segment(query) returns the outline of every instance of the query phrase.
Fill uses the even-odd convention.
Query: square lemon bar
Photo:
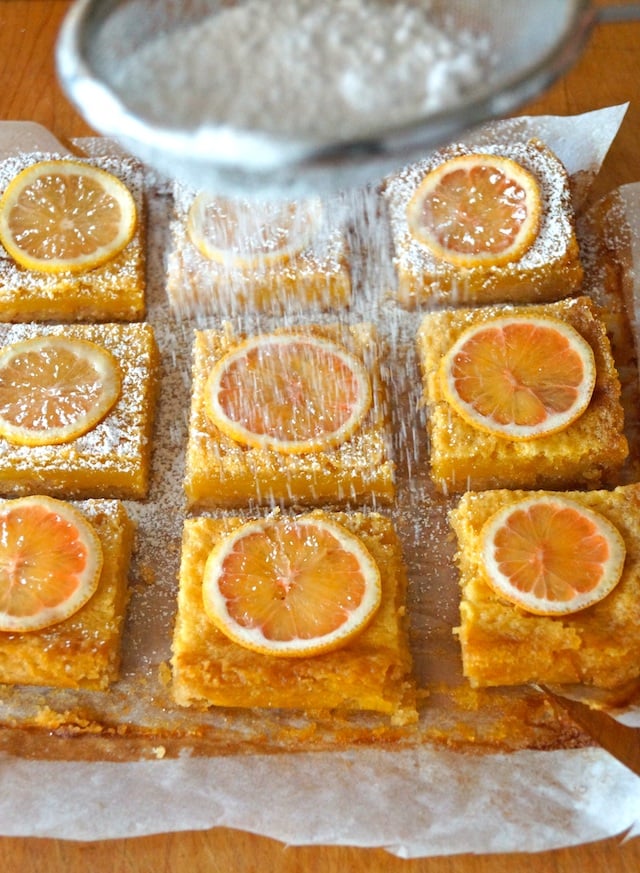
[[[132,240],[120,253],[103,265],[81,273],[48,273],[24,268],[18,265],[0,245],[0,321],[13,322],[45,321],[56,322],[89,322],[134,321],[144,318],[146,275],[146,209],[144,197],[142,168],[136,161],[123,157],[99,157],[87,162],[116,176],[127,186],[135,201],[137,212],[137,226]],[[0,194],[20,171],[39,161],[57,157],[48,154],[32,153],[8,158],[0,162]]]
[[[550,617],[529,613],[502,598],[490,587],[481,557],[480,533],[486,520],[503,507],[529,496],[531,492],[500,490],[464,494],[449,516],[458,544],[456,559],[460,575],[460,627],[456,630],[461,646],[464,674],[474,686],[516,685],[534,682],[562,684],[582,683],[604,688],[614,688],[639,677],[640,671],[640,484],[619,486],[611,491],[567,492],[563,495],[603,515],[619,529],[626,547],[626,559],[621,579],[611,593],[601,601],[575,613]]]
[[[218,315],[231,316],[248,312],[289,313],[314,309],[323,311],[346,308],[351,302],[351,278],[349,266],[349,249],[345,230],[338,224],[323,221],[302,248],[285,257],[267,262],[253,259],[240,260],[217,259],[205,256],[193,242],[188,230],[188,215],[196,194],[179,184],[174,191],[174,213],[171,223],[167,275],[167,291],[171,305],[181,315]]]
[[[158,353],[153,328],[146,323],[77,325],[29,324],[0,325],[0,348],[32,337],[55,335],[88,340],[110,352],[119,366],[122,383],[120,395],[107,415],[86,433],[66,443],[54,445],[15,445],[0,436],[0,494],[6,497],[37,493],[70,499],[97,497],[129,499],[140,499],[146,496],[149,483],[153,424],[159,368]]]
[[[548,148],[538,141],[482,146],[478,153],[501,155],[515,161],[531,173],[539,184],[542,214],[537,235],[529,249],[517,259],[502,265],[463,267],[455,265],[435,256],[427,246],[412,235],[407,219],[407,207],[414,193],[426,175],[444,161],[474,151],[462,145],[451,146],[418,163],[409,166],[385,180],[382,194],[387,204],[393,242],[398,301],[408,308],[423,304],[452,306],[457,304],[509,302],[521,303],[557,300],[570,295],[579,288],[583,275],[574,223],[574,216],[568,176],[561,162]]]
[[[354,434],[336,447],[296,454],[285,454],[269,448],[244,446],[223,433],[207,416],[205,401],[205,391],[208,375],[215,362],[241,342],[242,338],[231,329],[196,331],[193,351],[192,394],[186,462],[185,488],[189,504],[194,507],[243,506],[251,502],[260,504],[309,505],[332,503],[343,505],[350,501],[389,503],[395,494],[394,464],[390,457],[389,410],[386,387],[381,374],[381,346],[375,328],[370,325],[314,325],[290,330],[295,334],[309,334],[332,340],[362,361],[369,375],[372,392],[371,408]]]
[[[78,612],[59,623],[40,630],[25,632],[0,632],[0,683],[15,685],[29,685],[104,690],[118,678],[122,635],[128,598],[128,574],[135,529],[123,505],[118,501],[95,499],[74,504],[93,526],[102,544],[104,560],[98,590]]]
[[[187,519],[184,529],[177,615],[173,639],[173,694],[179,705],[206,708],[211,706],[284,709],[310,711],[371,711],[388,714],[398,724],[416,721],[415,688],[411,674],[412,661],[407,641],[405,606],[406,577],[399,540],[390,520],[379,514],[343,513],[326,514],[316,509],[313,514],[335,520],[361,539],[380,568],[382,587],[382,603],[368,625],[340,649],[311,657],[275,657],[254,652],[231,640],[210,621],[202,606],[202,577],[207,556],[216,543],[246,520],[238,517]]]
[[[444,493],[495,488],[544,488],[597,487],[609,479],[615,479],[628,455],[628,444],[623,432],[624,420],[620,384],[605,326],[597,308],[587,296],[552,303],[526,306],[497,305],[470,309],[449,309],[425,315],[419,327],[417,341],[424,388],[423,398],[427,407],[431,476],[437,488]],[[596,368],[596,382],[590,403],[584,412],[563,430],[527,440],[513,440],[480,430],[464,420],[444,396],[439,371],[441,361],[448,350],[467,327],[486,322],[498,316],[515,316],[523,314],[552,317],[563,321],[577,330],[593,349]]]

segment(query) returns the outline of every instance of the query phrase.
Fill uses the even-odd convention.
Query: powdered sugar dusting
[[[369,0],[331,0],[322,4],[308,0],[251,0],[228,6],[194,24],[163,33],[126,59],[114,72],[115,88],[121,90],[126,104],[142,116],[164,125],[169,118],[172,125],[192,129],[208,123],[295,137],[329,141],[363,137],[380,128],[405,124],[458,102],[485,80],[492,60],[487,37],[457,28],[435,13],[432,2],[373,2]]]
[[[95,158],[91,163],[121,179],[131,192],[135,202],[138,218],[138,226],[130,243],[119,255],[89,273],[73,274],[69,273],[49,274],[20,268],[0,245],[0,321],[52,320],[87,321],[134,320],[142,317],[144,310],[144,269],[145,265],[144,228],[146,222],[142,166],[133,159],[109,155]],[[0,162],[0,194],[19,172],[39,161],[60,159],[58,154],[34,152],[9,157]]]
[[[489,747],[499,741],[491,730],[502,717],[500,692],[476,695],[472,709],[457,706],[448,692],[460,678],[458,648],[451,631],[457,622],[458,594],[451,561],[453,547],[445,516],[452,501],[434,495],[429,479],[425,419],[415,347],[416,330],[420,315],[399,308],[394,291],[391,229],[377,192],[366,190],[334,202],[346,219],[340,226],[349,259],[352,292],[349,305],[337,313],[294,307],[292,311],[258,311],[239,307],[227,314],[234,329],[244,333],[266,331],[285,324],[374,322],[389,346],[381,371],[390,388],[392,446],[397,468],[398,501],[389,511],[400,534],[410,579],[408,603],[412,649],[419,686],[436,690],[437,702],[424,706],[415,739],[443,738],[463,744],[470,735]],[[101,722],[116,724],[120,730],[142,726],[157,734],[167,731],[215,738],[225,751],[247,748],[294,748],[299,728],[310,745],[309,718],[276,712],[214,711],[203,713],[176,708],[164,681],[175,612],[182,523],[188,514],[183,488],[194,328],[221,327],[220,313],[172,308],[166,296],[167,253],[177,237],[169,225],[171,202],[165,190],[150,184],[148,192],[149,220],[148,263],[148,321],[153,325],[161,354],[161,389],[154,434],[151,484],[147,500],[127,501],[127,509],[139,526],[132,575],[132,595],[125,634],[123,676],[107,695],[76,695],[54,690],[46,692],[48,705],[59,713],[88,711]],[[32,719],[41,703],[41,694],[33,691],[11,700],[12,712]],[[530,720],[521,734],[513,738],[513,748],[540,739],[532,709],[526,709]],[[332,733],[335,722],[315,722],[317,742],[343,742]],[[552,725],[542,725],[544,743],[553,744]],[[370,727],[371,721],[356,719],[344,725]],[[408,167],[400,177],[407,180],[412,172]],[[104,150],[104,140],[92,145]],[[447,692],[437,693],[438,682]]]
[[[533,244],[520,258],[499,268],[500,273],[509,275],[511,287],[530,283],[535,271],[542,268],[559,270],[565,260],[571,256],[569,248],[575,237],[573,224],[574,214],[567,174],[560,161],[539,143],[531,140],[515,141],[483,143],[479,150],[483,153],[503,155],[512,159],[531,172],[539,183],[542,202],[542,216],[540,228]],[[473,151],[468,145],[459,144],[450,146],[390,177],[384,188],[384,196],[388,207],[394,246],[394,261],[399,272],[420,298],[423,285],[425,301],[439,302],[437,290],[440,278],[447,272],[455,274],[448,265],[438,261],[427,247],[415,239],[410,230],[407,219],[407,206],[423,177],[443,160]],[[477,267],[457,272],[461,294],[465,282],[478,283],[483,291],[483,302],[495,302],[500,297],[491,298],[491,288],[496,279],[498,268]],[[573,288],[567,287],[564,293],[569,294]]]
[[[349,251],[344,228],[344,207],[337,203],[324,210],[309,232],[310,240],[293,258],[274,265],[240,266],[233,263],[223,263],[204,257],[193,243],[187,230],[188,215],[197,193],[187,185],[176,183],[173,189],[173,212],[170,225],[171,240],[167,258],[167,291],[173,307],[181,316],[194,317],[205,315],[240,315],[258,310],[278,310],[284,314],[299,308],[339,309],[349,303],[351,295],[349,268]],[[260,209],[260,203],[254,203],[253,208]]]
[[[36,336],[47,335],[62,335],[86,339],[99,345],[113,354],[120,368],[122,381],[121,396],[107,416],[87,433],[62,446],[56,445],[30,446],[12,445],[0,439],[0,488],[4,494],[19,494],[31,491],[37,485],[47,493],[76,496],[139,497],[144,495],[150,451],[147,422],[152,410],[150,403],[155,396],[153,387],[155,356],[152,351],[153,333],[149,325],[53,325],[28,324],[0,325],[0,345],[7,345]]]

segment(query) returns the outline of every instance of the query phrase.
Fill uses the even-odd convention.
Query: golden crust
[[[480,152],[498,154],[516,160],[539,180],[542,200],[542,220],[536,240],[520,258],[502,266],[465,269],[437,259],[426,246],[418,242],[410,233],[406,217],[406,207],[420,182],[431,169],[449,158],[475,151],[461,145],[451,146],[421,162],[410,166],[385,180],[383,194],[387,204],[394,249],[394,260],[397,276],[397,297],[400,304],[410,308],[422,304],[441,305],[542,302],[556,300],[569,296],[579,289],[583,274],[575,231],[573,210],[567,173],[560,161],[548,148],[538,141],[531,142],[483,146]]]
[[[74,505],[84,514],[94,527],[103,547],[104,561],[100,583],[94,596],[78,612],[56,625],[27,633],[0,632],[0,682],[7,684],[36,685],[67,688],[104,690],[118,678],[121,642],[128,594],[128,570],[134,535],[134,526],[121,503],[117,501],[89,500]]]
[[[0,437],[0,495],[9,496],[42,493],[69,499],[95,497],[141,499],[148,493],[153,420],[158,378],[158,351],[151,325],[137,324],[55,325],[36,324],[0,325],[0,347],[33,336],[54,334],[87,339],[103,347],[114,355],[120,367],[122,379],[121,396],[107,416],[86,434],[66,444],[33,447],[13,445]]]
[[[405,602],[406,578],[399,541],[390,521],[379,514],[332,513],[331,517],[361,538],[378,564],[382,576],[383,596],[380,608],[368,626],[357,636],[337,651],[306,658],[271,657],[253,652],[231,641],[211,623],[204,612],[201,592],[204,564],[211,549],[220,538],[241,524],[244,519],[238,517],[189,519],[185,522],[178,600],[178,610],[173,639],[173,675],[172,692],[178,704],[203,708],[212,706],[275,708],[306,710],[368,710],[389,714],[397,725],[416,720],[415,689],[411,674],[412,664],[405,630]],[[326,517],[322,510],[314,510],[315,515]]]
[[[428,411],[431,476],[437,487],[445,493],[496,488],[559,488],[576,487],[593,488],[616,478],[628,455],[628,444],[624,432],[624,414],[620,399],[620,384],[605,327],[597,308],[589,298],[582,297],[554,303],[522,307],[501,305],[469,309],[445,310],[425,315],[418,331],[418,351],[423,376],[424,398]],[[580,417],[563,431],[528,441],[511,441],[479,430],[463,420],[444,398],[438,373],[441,359],[466,327],[504,314],[549,316],[561,319],[577,329],[593,348],[596,364],[596,384],[590,405]]]
[[[138,218],[135,234],[128,246],[109,262],[93,270],[77,274],[66,273],[48,274],[19,267],[0,245],[0,321],[13,322],[46,321],[76,322],[138,321],[144,317],[146,277],[146,207],[144,198],[142,167],[136,162],[127,158],[93,158],[90,163],[115,175],[127,185],[135,200]],[[0,192],[23,168],[52,156],[33,153],[13,157],[0,162]]]
[[[372,407],[356,434],[336,448],[299,455],[287,455],[258,448],[247,448],[228,438],[211,423],[205,411],[204,394],[207,376],[213,363],[242,339],[229,328],[224,331],[196,331],[193,358],[192,397],[186,463],[185,489],[190,505],[200,507],[225,506],[242,506],[251,502],[282,505],[381,501],[388,504],[394,496],[394,466],[389,456],[388,405],[385,386],[380,373],[380,348],[375,329],[368,325],[307,326],[294,329],[333,339],[362,360],[370,376],[373,394]]]
[[[450,515],[450,521],[459,543],[456,558],[460,574],[460,627],[456,630],[461,646],[464,674],[474,686],[516,685],[534,682],[559,684],[582,683],[603,688],[613,688],[640,676],[640,637],[637,632],[640,615],[640,484],[634,484],[607,491],[567,492],[566,496],[602,514],[615,524],[624,538],[627,554],[621,581],[603,601],[576,613],[560,617],[547,617],[530,614],[503,600],[491,589],[481,560],[479,538],[483,523],[501,507],[530,496],[531,492],[501,490],[465,494]]]

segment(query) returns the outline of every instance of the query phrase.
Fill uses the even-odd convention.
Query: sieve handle
[[[640,20],[640,3],[629,3],[631,4],[609,6],[599,9],[597,13],[597,20],[601,23],[610,23]]]

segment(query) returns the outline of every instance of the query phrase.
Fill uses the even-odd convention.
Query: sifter
[[[57,72],[70,99],[93,128],[118,140],[124,148],[158,171],[214,193],[265,198],[294,198],[364,186],[484,121],[509,114],[549,85],[575,62],[596,23],[640,17],[640,4],[628,3],[596,8],[589,0],[332,0],[319,4],[313,0],[75,0],[63,23],[56,48]]]

